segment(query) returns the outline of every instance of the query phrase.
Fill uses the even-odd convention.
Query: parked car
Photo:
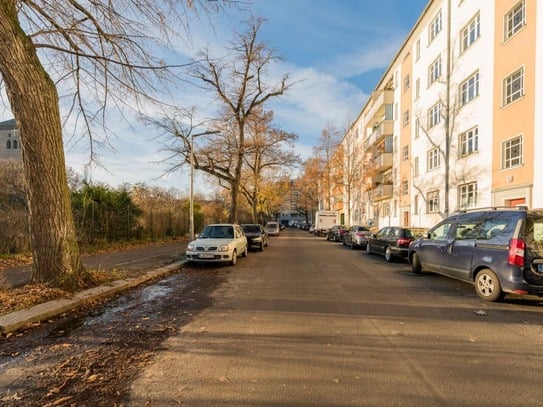
[[[244,232],[247,239],[249,248],[255,247],[260,251],[264,251],[264,247],[268,247],[268,234],[262,225],[258,224],[242,224],[241,226]]]
[[[408,251],[410,243],[416,238],[411,230],[411,229],[403,227],[383,227],[374,234],[369,234],[365,252],[369,254],[374,253],[384,255],[387,262],[391,262],[400,258],[406,259],[408,256]]]
[[[279,236],[280,232],[280,226],[278,222],[267,222],[265,226],[264,227],[269,236]]]
[[[344,234],[348,231],[344,225],[334,225],[327,231],[326,236],[326,240],[334,241],[338,242],[342,242]]]
[[[343,244],[348,246],[352,249],[359,247],[365,250],[367,243],[367,239],[371,232],[367,227],[362,226],[358,225],[354,225],[349,228],[348,232],[343,235]]]
[[[226,262],[232,265],[236,264],[238,256],[247,257],[248,247],[247,239],[241,227],[236,224],[213,224],[205,226],[198,236],[196,240],[189,242],[186,253],[187,262]]]
[[[506,293],[543,296],[543,209],[531,210],[524,208],[493,208],[466,211],[456,214],[444,220],[429,230],[426,236],[418,239],[411,244],[408,256],[413,272],[420,273],[425,270],[434,272],[474,284],[476,293],[483,299],[490,301],[501,300]]]

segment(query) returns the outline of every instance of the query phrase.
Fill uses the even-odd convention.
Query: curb
[[[167,275],[179,270],[186,261],[180,261],[148,272],[142,275],[135,277],[116,281],[76,293],[70,299],[61,299],[53,300],[24,309],[0,316],[0,333],[5,335],[16,331],[33,323],[38,323],[72,310],[93,300],[107,298],[126,290],[130,289],[155,278]]]

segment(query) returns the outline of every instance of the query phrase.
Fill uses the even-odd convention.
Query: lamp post
[[[189,202],[189,237],[190,241],[194,240],[194,165],[195,167],[194,158],[194,138],[204,135],[216,134],[220,132],[216,131],[206,131],[200,133],[192,134],[191,132],[190,139],[190,179]]]
[[[194,144],[194,139],[195,135],[191,133],[190,154],[190,181],[189,204],[189,241],[194,240],[194,150],[193,152]]]

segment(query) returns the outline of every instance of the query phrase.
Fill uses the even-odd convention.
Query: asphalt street
[[[145,367],[131,388],[129,405],[134,406],[377,406],[539,406],[543,397],[543,389],[540,384],[543,376],[543,308],[539,302],[511,299],[501,303],[488,303],[479,299],[471,286],[432,274],[413,275],[406,263],[387,264],[380,256],[373,256],[312,236],[306,232],[288,230],[271,240],[269,248],[262,253],[252,252],[227,272],[226,281],[213,294],[213,304],[166,341],[151,363]]]

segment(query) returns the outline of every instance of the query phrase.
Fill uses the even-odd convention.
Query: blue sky
[[[254,0],[251,9],[253,15],[267,19],[261,31],[259,39],[268,43],[283,59],[269,74],[277,79],[287,72],[298,83],[282,97],[273,101],[267,108],[273,110],[276,124],[284,130],[298,134],[297,151],[305,158],[309,157],[322,131],[329,123],[340,129],[349,125],[364,104],[426,5],[426,0]],[[100,151],[102,162],[106,169],[93,168],[90,174],[94,182],[103,182],[115,188],[125,182],[133,184],[140,182],[165,188],[175,188],[184,192],[188,191],[188,170],[162,177],[166,168],[156,163],[163,158],[156,141],[156,130],[133,124],[119,125],[116,130],[117,136],[111,140],[112,148]],[[206,45],[219,54],[232,38],[234,30],[243,31],[247,15],[232,11],[227,15],[213,16],[214,31],[204,24],[192,24],[192,48],[185,44],[179,46],[179,52],[187,56],[194,55],[200,46]],[[67,165],[82,175],[84,170],[83,164],[88,160],[87,146],[84,142],[80,145],[67,143],[66,153]],[[209,105],[201,90],[186,88],[178,103]],[[196,189],[206,190],[205,180],[198,176]]]

